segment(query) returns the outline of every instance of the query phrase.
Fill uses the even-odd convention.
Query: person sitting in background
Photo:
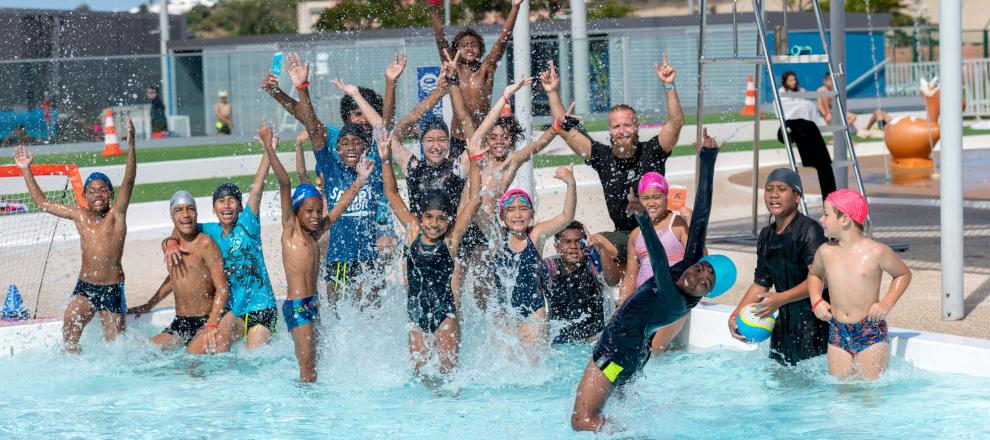
[[[24,124],[18,124],[13,131],[0,142],[0,146],[23,145],[32,143],[32,139],[29,135]]]
[[[805,89],[800,87],[796,73],[792,71],[785,71],[781,77],[781,85],[778,91],[780,94],[780,102],[783,109],[785,119],[789,120],[794,119],[803,119],[820,123],[821,119],[818,115],[818,111],[814,103],[807,99],[787,96],[787,93],[792,93],[805,92]]]
[[[864,129],[857,132],[857,136],[865,138],[882,138],[884,135],[884,131],[887,125],[889,125],[891,121],[891,116],[878,107],[871,115],[867,125]],[[876,129],[872,128],[876,125]]]
[[[824,120],[826,124],[832,124],[832,113],[831,108],[833,100],[832,96],[820,96],[817,100],[817,104],[818,112]],[[820,92],[830,92],[834,90],[834,85],[830,74],[826,72],[823,78],[823,85],[816,90]],[[847,107],[847,118],[848,124],[852,125],[856,119],[858,115],[849,112]]]

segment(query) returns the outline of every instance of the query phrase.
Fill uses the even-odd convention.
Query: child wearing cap
[[[818,318],[829,323],[828,365],[830,374],[840,378],[857,377],[868,380],[876,380],[886,368],[889,355],[886,316],[910,284],[912,273],[904,262],[887,246],[864,236],[863,225],[868,215],[868,205],[864,197],[855,191],[840,189],[826,197],[822,222],[826,236],[835,240],[819,247],[809,271],[808,285],[813,311]],[[879,293],[884,271],[893,278],[887,293],[881,299]],[[826,278],[828,282],[830,297],[827,301],[822,295]]]
[[[646,173],[640,178],[637,189],[639,199],[651,221],[654,229],[667,254],[669,265],[673,266],[682,260],[687,242],[688,226],[686,219],[668,209],[667,200],[669,185],[663,174],[653,171]],[[640,286],[654,276],[641,228],[637,227],[630,233],[627,248],[625,279],[620,288],[619,306]],[[661,329],[652,339],[651,344],[653,353],[659,353],[677,336],[687,320],[686,315],[674,323]]]
[[[704,130],[704,147],[697,145],[700,165],[699,181],[684,259],[673,266],[669,265],[666,252],[652,226],[652,222],[643,209],[636,215],[649,255],[654,274],[652,278],[637,289],[613,315],[594,348],[577,389],[571,421],[572,428],[577,431],[600,431],[607,422],[601,413],[613,390],[628,383],[645,364],[649,358],[648,339],[661,328],[672,324],[686,315],[706,296],[713,297],[723,294],[731,288],[736,278],[735,264],[725,255],[704,255],[704,246],[712,199],[714,168],[719,146]]]
[[[333,208],[324,216],[323,197],[315,187],[309,184],[300,184],[290,196],[290,177],[275,152],[278,137],[270,131],[260,133],[263,146],[279,183],[282,225],[283,229],[281,240],[283,264],[288,289],[287,298],[282,307],[283,318],[293,339],[302,382],[316,382],[316,359],[317,325],[319,320],[317,286],[319,272],[320,252],[318,241],[334,222],[341,217],[356,197],[372,171],[373,163],[367,160],[361,160],[355,165],[356,177],[348,189],[341,195]]]
[[[746,341],[738,332],[736,319],[741,310],[749,304],[758,304],[758,316],[768,316],[778,312],[770,340],[770,357],[781,364],[794,365],[800,361],[825,354],[827,345],[828,325],[814,317],[808,297],[808,269],[818,248],[827,241],[819,223],[800,212],[798,208],[803,192],[800,176],[789,168],[777,168],[768,175],[764,190],[764,201],[773,221],[760,232],[757,244],[757,264],[753,282],[728,321],[730,333],[735,339]]]

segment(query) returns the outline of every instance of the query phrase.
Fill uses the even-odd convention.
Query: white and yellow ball
[[[762,318],[756,315],[756,311],[760,308],[755,304],[749,304],[744,307],[738,315],[736,320],[739,334],[748,340],[756,343],[764,341],[770,337],[775,323],[776,314]]]

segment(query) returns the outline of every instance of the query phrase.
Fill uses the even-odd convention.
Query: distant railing
[[[962,67],[963,76],[962,80],[963,92],[966,103],[963,116],[981,117],[990,116],[990,59],[963,60]],[[886,81],[885,93],[887,97],[904,96],[920,96],[920,79],[930,80],[939,75],[939,62],[920,62],[913,63],[888,64],[885,69]]]

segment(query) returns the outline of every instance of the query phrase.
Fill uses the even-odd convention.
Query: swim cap
[[[190,205],[196,208],[196,203],[195,199],[192,194],[187,191],[183,190],[179,190],[174,193],[171,198],[170,203],[170,211],[174,209],[176,206],[183,205]]]
[[[446,192],[439,190],[434,190],[420,197],[419,209],[420,215],[427,210],[438,210],[443,212],[449,216],[453,214],[453,205],[450,197]]]
[[[801,195],[803,195],[803,191],[801,179],[798,173],[789,168],[776,168],[770,172],[766,180],[767,184],[774,182],[781,182],[786,184],[792,188],[796,192]]]
[[[733,286],[737,277],[737,270],[735,265],[729,257],[719,254],[704,256],[699,262],[707,262],[712,268],[714,275],[714,280],[712,290],[705,296],[709,298],[714,298],[723,294]]]
[[[232,183],[223,183],[216,188],[213,193],[212,200],[215,203],[218,199],[229,196],[233,197],[237,199],[239,203],[242,203],[242,194],[238,186]]]
[[[420,136],[420,143],[427,132],[438,129],[443,131],[449,137],[449,129],[445,121],[441,117],[434,115],[428,115],[419,120]]]
[[[531,197],[526,191],[516,188],[512,188],[503,193],[499,200],[499,215],[501,215],[504,208],[518,199],[519,200],[523,201],[523,203],[531,207],[533,206]]]
[[[863,195],[855,191],[847,189],[838,189],[827,196],[825,200],[831,202],[836,209],[852,218],[852,220],[861,225],[865,223],[869,210],[868,203]]]
[[[84,183],[83,189],[88,187],[94,180],[99,180],[104,182],[109,188],[112,193],[113,191],[113,186],[111,181],[108,176],[100,172],[92,172],[87,178]]]
[[[638,193],[640,194],[649,189],[659,189],[664,195],[668,195],[669,187],[668,183],[663,175],[655,171],[651,171],[644,174],[639,181],[638,186]]]
[[[305,199],[313,197],[319,198],[321,196],[316,187],[310,184],[305,183],[301,183],[295,189],[292,196],[292,206],[294,211],[296,212]]]
[[[355,124],[347,123],[340,129],[337,140],[338,144],[343,137],[350,135],[358,137],[365,145],[367,148],[371,143],[370,136],[363,126]]]

